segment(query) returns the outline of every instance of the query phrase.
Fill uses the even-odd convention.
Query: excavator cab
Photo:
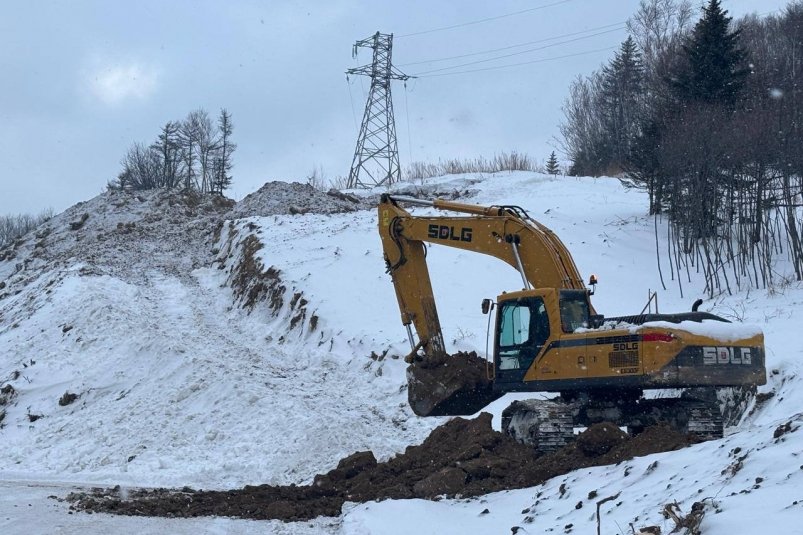
[[[522,385],[527,372],[537,358],[543,354],[550,341],[558,339],[562,333],[572,333],[590,326],[594,317],[590,313],[589,290],[571,290],[537,289],[501,295],[497,300],[497,316],[493,357],[495,389],[515,390],[517,385]],[[483,312],[488,313],[491,308],[484,301]]]

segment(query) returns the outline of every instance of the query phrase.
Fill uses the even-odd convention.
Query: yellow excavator
[[[764,340],[760,329],[732,323],[713,314],[697,311],[698,301],[690,312],[670,314],[647,313],[607,318],[596,313],[589,299],[598,280],[592,274],[587,288],[569,252],[557,235],[517,206],[481,206],[443,200],[383,194],[378,207],[378,224],[387,270],[393,281],[401,315],[412,349],[407,357],[408,401],[418,416],[471,415],[508,391],[559,392],[556,398],[516,401],[502,412],[502,427],[509,435],[542,451],[556,450],[573,438],[575,428],[607,420],[635,432],[661,421],[705,439],[722,437],[723,418],[712,392],[718,387],[755,387],[766,383]],[[493,350],[485,359],[469,353],[447,354],[426,260],[426,243],[442,245],[493,256],[512,266],[521,275],[522,288],[482,301],[482,312],[487,314],[496,309]],[[688,389],[698,395],[646,399],[642,392],[649,389]],[[412,215],[401,204],[460,213],[464,216]]]

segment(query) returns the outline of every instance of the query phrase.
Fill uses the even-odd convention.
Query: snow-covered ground
[[[75,486],[181,486],[225,488],[257,483],[304,484],[354,451],[371,449],[381,461],[424,439],[444,418],[417,419],[406,406],[404,363],[397,357],[409,350],[390,279],[386,276],[373,211],[291,214],[272,203],[251,203],[256,209],[236,208],[220,230],[214,222],[228,207],[188,206],[151,195],[134,202],[108,193],[59,215],[17,247],[14,257],[0,263],[0,383],[11,388],[0,434],[0,533],[58,532],[231,533],[507,533],[516,525],[522,533],[592,533],[596,528],[595,501],[622,492],[602,507],[603,533],[626,533],[633,526],[660,525],[666,534],[674,524],[660,515],[664,505],[676,500],[685,514],[694,502],[710,496],[703,533],[803,533],[803,433],[788,432],[775,439],[775,429],[789,421],[796,430],[803,422],[803,346],[796,337],[803,308],[803,287],[798,284],[719,297],[700,308],[760,326],[765,332],[770,383],[760,391],[775,393],[723,439],[611,466],[578,471],[535,487],[468,500],[394,501],[347,506],[340,518],[290,524],[214,518],[189,520],[129,518],[68,512],[62,498]],[[419,187],[462,194],[465,202],[520,205],[562,237],[584,276],[595,273],[600,281],[593,303],[599,312],[612,317],[641,311],[650,290],[660,290],[653,227],[643,193],[623,189],[616,179],[568,178],[525,173],[499,175],[446,177]],[[432,246],[427,253],[446,340],[451,349],[485,351],[487,317],[480,314],[480,300],[521,286],[519,274],[493,258]],[[279,271],[273,301],[244,308],[231,287],[249,235],[259,239],[258,259]],[[693,276],[680,290],[671,280],[659,294],[661,312],[686,311],[703,292],[702,280]],[[498,415],[510,397],[495,402],[488,410]],[[58,404],[66,391],[79,396],[72,404]],[[85,212],[90,216],[73,231]]]

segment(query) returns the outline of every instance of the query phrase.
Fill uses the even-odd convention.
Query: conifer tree
[[[644,71],[640,53],[633,38],[629,36],[623,43],[611,62],[603,68],[602,77],[601,98],[604,127],[608,140],[610,167],[623,168],[634,140],[639,132],[639,123],[643,105]]]
[[[703,8],[703,15],[696,25],[691,35],[683,46],[686,62],[680,69],[672,83],[681,99],[690,102],[733,104],[745,82],[749,70],[746,66],[746,55],[739,45],[740,30],[729,31],[731,17],[727,17],[727,11],[722,9],[719,0],[710,0],[707,6]]]
[[[179,178],[178,175],[180,163],[179,146],[180,144],[179,139],[180,123],[172,121],[168,121],[163,127],[156,141],[151,146],[152,150],[158,151],[162,164],[159,180],[157,182],[157,187],[173,188],[177,186]]]
[[[233,130],[233,124],[231,119],[231,115],[224,107],[221,111],[218,121],[218,125],[220,136],[217,145],[218,149],[214,165],[214,178],[212,192],[222,195],[224,190],[231,186],[232,178],[230,173],[233,166],[232,155],[237,145],[231,141],[231,137]]]
[[[551,175],[557,175],[560,171],[558,161],[556,155],[554,151],[552,151],[546,163],[546,172]]]

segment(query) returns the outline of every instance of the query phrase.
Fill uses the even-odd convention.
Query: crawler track
[[[502,412],[502,430],[507,434],[519,442],[532,445],[540,452],[550,452],[561,448],[573,440],[575,421],[573,404],[566,403],[561,401],[531,399],[512,403]]]
[[[626,427],[631,434],[638,434],[648,427],[664,424],[681,433],[694,435],[703,440],[711,440],[723,437],[723,419],[717,402],[682,398],[644,399],[590,399],[568,401],[560,398],[550,400],[531,399],[512,403],[502,412],[502,431],[519,442],[530,445],[540,452],[552,452],[574,440],[574,427],[586,427],[607,421],[619,427]]]

